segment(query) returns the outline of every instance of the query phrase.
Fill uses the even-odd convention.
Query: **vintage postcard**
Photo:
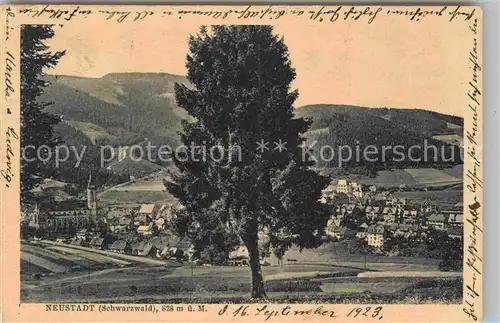
[[[5,5],[1,7],[1,110],[0,127],[2,319],[6,322],[462,322],[481,321],[483,293],[482,92],[482,13],[479,7],[449,5],[417,7],[329,5],[303,6],[268,5],[188,6]]]

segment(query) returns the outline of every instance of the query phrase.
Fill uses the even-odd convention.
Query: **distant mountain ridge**
[[[414,133],[422,134],[428,136],[448,134],[462,134],[463,126],[463,118],[458,116],[448,115],[422,109],[392,108],[371,108],[349,105],[321,104],[309,105],[300,107],[295,110],[295,115],[298,117],[312,118],[314,122],[310,130],[321,128],[329,122],[327,120],[335,116],[343,115],[347,117],[351,117],[355,115],[362,115],[380,118],[390,122],[401,128],[405,128]]]
[[[409,167],[423,166],[452,165],[461,164],[459,147],[441,140],[437,140],[435,137],[452,135],[459,137],[463,137],[463,118],[438,113],[419,109],[369,108],[345,105],[324,105],[305,106],[295,110],[296,117],[302,117],[312,120],[311,126],[305,137],[309,143],[317,142],[317,147],[328,145],[334,147],[348,146],[354,150],[358,147],[376,146],[380,152],[384,147],[404,146],[406,156],[413,145],[424,149],[425,145],[434,146],[439,150],[436,156],[433,151],[428,152],[428,157],[425,161],[423,151],[412,150],[412,154],[417,160],[419,156],[423,161],[413,162],[406,158],[402,163],[391,163],[393,156],[389,150],[385,160],[375,162],[377,168],[390,166]],[[368,163],[364,160],[354,160],[354,164],[347,163],[346,167],[365,166],[372,163]],[[453,153],[454,160],[448,162],[442,156],[441,151]],[[339,165],[338,156],[332,162],[317,166],[332,166]]]
[[[167,144],[174,147],[180,143],[178,133],[181,128],[181,120],[190,118],[188,114],[175,104],[174,89],[175,82],[191,87],[185,76],[164,73],[113,73],[98,77],[84,77],[60,75],[49,75],[45,79],[52,84],[44,90],[41,100],[55,102],[46,110],[62,117],[66,124],[55,129],[65,142],[84,144],[122,146],[128,146],[149,141],[158,146]],[[316,140],[321,144],[327,144],[332,146],[347,145],[407,145],[422,144],[424,139],[438,147],[454,147],[445,140],[455,143],[463,136],[463,118],[420,109],[369,108],[345,105],[318,104],[295,108],[295,116],[312,119],[312,126],[304,136],[310,141]],[[129,172],[133,169],[129,161],[122,167],[117,164],[114,171]],[[153,165],[141,165],[140,173],[157,170]],[[72,139],[67,136],[78,134],[76,139]],[[320,166],[335,166],[332,164]],[[89,140],[84,139],[86,135]]]
[[[191,86],[185,76],[163,73],[111,73],[97,78],[61,75],[49,75],[45,79],[52,84],[44,90],[41,100],[55,102],[47,111],[63,116],[68,120],[89,123],[101,127],[113,136],[125,137],[134,134],[143,137],[176,137],[175,133],[180,127],[180,119],[189,118],[186,112],[175,104],[174,91],[174,83],[180,83]],[[296,116],[312,118],[314,122],[310,130],[322,129],[333,118],[344,116],[348,119],[355,116],[376,117],[387,121],[400,128],[425,136],[462,134],[463,118],[420,109],[369,108],[347,105],[318,104],[299,107],[295,111]]]
[[[153,142],[165,142],[172,144],[177,142],[176,131],[180,129],[180,120],[189,117],[185,111],[176,106],[174,98],[174,83],[181,83],[189,85],[185,77],[166,73],[112,73],[99,78],[92,78],[69,76],[47,76],[46,80],[52,84],[44,90],[41,100],[55,102],[47,110],[68,120],[90,123],[103,128],[110,134],[117,137],[118,142],[110,142],[114,145],[125,145],[147,138]]]

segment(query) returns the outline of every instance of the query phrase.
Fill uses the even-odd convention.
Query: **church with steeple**
[[[96,186],[93,181],[92,174],[90,171],[88,182],[87,185],[87,207],[90,211],[91,212],[91,216],[97,217],[97,193]]]
[[[60,202],[56,202],[44,203],[44,205],[36,205],[35,212],[32,213],[30,221],[33,225],[45,227],[52,232],[63,232],[68,231],[71,227],[74,229],[86,228],[91,222],[96,223],[98,215],[98,204],[97,189],[91,174],[90,172],[88,180],[86,194],[86,199],[80,200],[71,200]]]

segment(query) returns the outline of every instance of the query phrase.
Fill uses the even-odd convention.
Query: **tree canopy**
[[[266,297],[260,268],[258,243],[260,233],[267,233],[271,246],[280,246],[285,249],[294,244],[303,248],[315,247],[321,243],[320,237],[329,217],[329,211],[318,201],[329,180],[310,169],[313,162],[307,153],[303,153],[301,146],[303,139],[300,135],[308,129],[310,121],[300,118],[294,118],[293,104],[298,95],[298,91],[291,91],[290,87],[295,75],[284,40],[273,33],[272,26],[213,26],[210,31],[203,26],[199,33],[189,39],[189,53],[187,57],[188,79],[193,85],[193,89],[176,83],[175,94],[178,105],[186,110],[196,121],[182,123],[181,141],[187,147],[206,147],[186,152],[185,156],[174,160],[178,171],[167,185],[169,192],[179,199],[184,208],[179,212],[179,233],[188,235],[193,241],[212,242],[223,248],[234,247],[234,234],[248,248],[252,275],[252,296],[256,298]],[[217,146],[216,159],[206,154]],[[267,143],[266,147],[259,149],[258,143]]]
[[[56,116],[43,111],[51,102],[39,102],[38,98],[48,84],[43,78],[45,70],[54,67],[65,53],[65,51],[51,53],[45,41],[55,36],[51,25],[21,25],[21,91],[20,96],[21,116],[21,146],[24,151],[21,160],[21,202],[30,204],[33,197],[31,190],[42,181],[47,170],[43,161],[49,156],[51,150],[57,143],[53,134],[53,127],[61,120]],[[40,147],[47,147],[46,150]]]

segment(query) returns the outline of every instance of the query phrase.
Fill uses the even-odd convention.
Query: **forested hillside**
[[[97,78],[66,76],[46,76],[51,85],[44,90],[41,100],[55,102],[47,110],[62,117],[63,121],[56,128],[56,132],[67,145],[74,146],[80,151],[83,146],[88,147],[79,170],[74,169],[74,155],[60,166],[55,177],[82,185],[90,169],[102,173],[103,183],[121,182],[130,176],[141,176],[169,166],[157,160],[137,162],[127,159],[118,163],[114,161],[102,168],[99,162],[100,147],[107,145],[118,147],[138,144],[144,146],[148,142],[155,146],[166,145],[176,147],[179,143],[178,133],[182,119],[190,120],[188,114],[176,105],[174,97],[174,83],[179,82],[190,86],[184,76],[161,73],[116,73]],[[447,167],[461,163],[458,146],[436,139],[445,138],[463,138],[463,118],[419,109],[369,108],[355,106],[322,104],[296,108],[295,113],[297,117],[311,118],[312,124],[305,136],[310,143],[316,141],[315,148],[327,145],[335,149],[346,144],[355,152],[371,145],[377,146],[379,159],[373,162],[355,156],[347,162],[339,163],[338,156],[329,161],[319,161],[318,167],[339,167],[350,172],[375,176],[378,170],[392,168]],[[403,145],[406,156],[410,146],[423,146],[425,142],[438,148],[437,155],[431,149],[427,155],[427,160],[413,162],[407,159],[399,162],[394,161],[394,156],[390,150],[382,154],[382,146]],[[424,158],[423,151],[414,150],[411,155],[415,159]],[[454,154],[453,160],[444,160],[440,150],[447,152],[446,159]]]

